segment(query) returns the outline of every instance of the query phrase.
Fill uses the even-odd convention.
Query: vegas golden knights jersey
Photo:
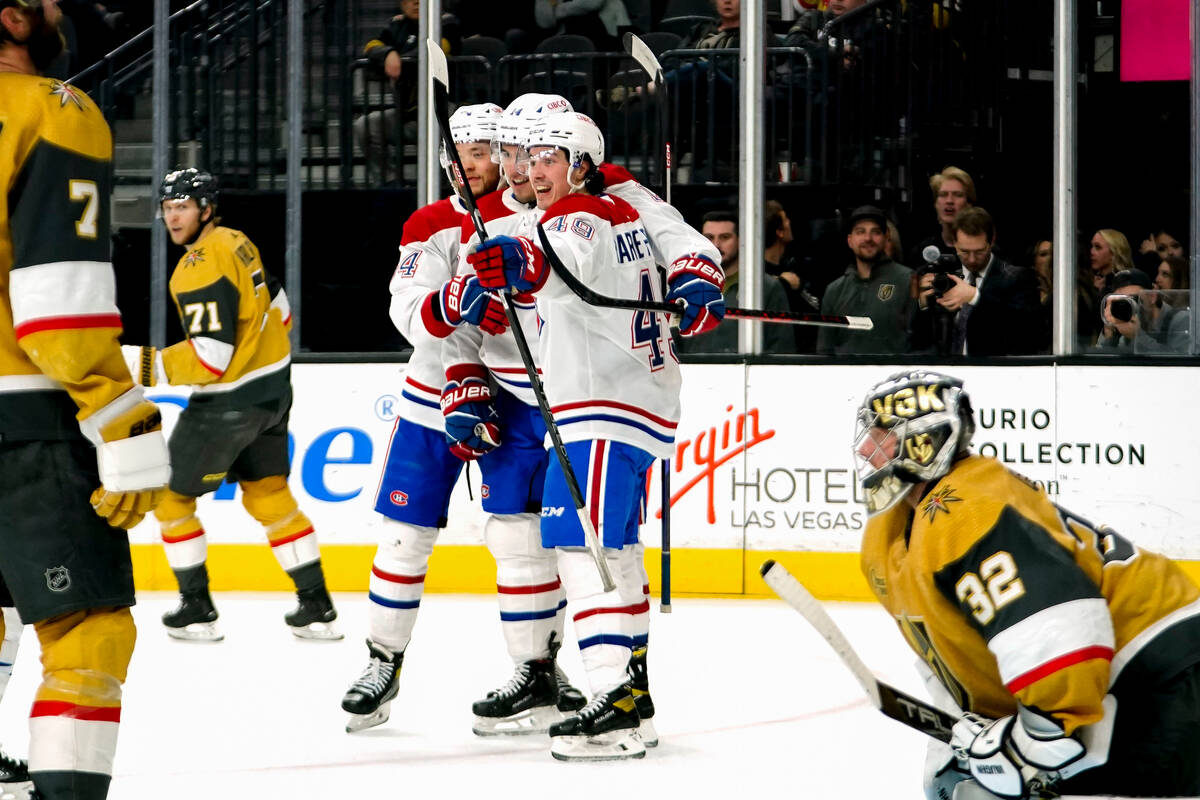
[[[911,646],[923,658],[963,708],[992,718],[1016,713],[1015,699],[1051,714],[1062,722],[1067,732],[1100,719],[1102,697],[1110,691],[1120,700],[1169,678],[1200,659],[1200,590],[1168,558],[1138,548],[1111,530],[1090,523],[1052,504],[1043,491],[989,457],[967,456],[930,489],[915,508],[904,502],[870,520],[862,543],[861,566],[874,594],[893,616]]]
[[[83,92],[51,78],[0,72],[0,440],[65,439],[81,437],[78,423],[134,386],[117,345],[122,322],[115,301],[115,280],[110,260],[111,133],[100,111]]]
[[[178,263],[168,284],[179,313],[186,340],[163,350],[163,366],[169,383],[176,385],[190,384],[194,387],[193,402],[235,405],[256,404],[286,396],[290,389],[290,344],[288,338],[291,320],[285,294],[263,266],[257,248],[242,232],[219,226],[191,246]]]

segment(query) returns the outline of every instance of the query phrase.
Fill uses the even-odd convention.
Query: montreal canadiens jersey
[[[290,389],[290,312],[284,292],[263,266],[257,247],[241,232],[221,225],[188,248],[176,266],[168,283],[186,339],[163,350],[163,365],[168,384],[193,386],[193,401],[225,406],[242,406],[284,397]]]
[[[389,285],[391,295],[390,316],[399,331],[414,348],[405,372],[405,385],[401,392],[399,415],[410,422],[439,431],[445,429],[439,401],[445,380],[442,358],[442,338],[455,329],[429,316],[426,298],[452,277],[458,258],[460,231],[466,209],[459,198],[452,196],[423,207],[412,214],[404,224],[398,262]]]
[[[539,350],[547,396],[564,442],[605,439],[628,443],[659,457],[670,457],[679,415],[680,373],[665,314],[595,307],[584,303],[552,271],[536,296],[538,310],[543,319]],[[568,270],[595,291],[608,296],[662,301],[660,282],[648,235],[634,207],[616,196],[571,194],[554,204],[541,219],[552,248]],[[533,218],[523,218],[520,234],[542,247]]]
[[[932,487],[914,510],[905,502],[870,520],[862,543],[861,566],[874,594],[896,620],[904,636],[963,708],[993,718],[1016,713],[1015,700],[1054,715],[1069,733],[1102,717],[1101,699],[1110,691],[1120,700],[1125,687],[1151,687],[1200,659],[1200,591],[1170,559],[1141,549],[1108,528],[1098,527],[1052,504],[1044,492],[989,457],[968,456]]]
[[[678,259],[694,254],[702,255],[720,268],[721,256],[717,248],[684,220],[679,211],[664,201],[655,193],[640,183],[623,167],[605,162],[599,168],[605,179],[606,185],[605,192],[625,200],[637,210],[642,223],[650,237],[651,246],[658,264],[668,266]]]
[[[24,74],[0,73],[0,439],[8,441],[81,438],[78,422],[134,387],[116,341],[123,327],[116,303],[115,279],[110,259],[110,202],[112,179],[112,138],[100,109],[81,91],[57,80]]]

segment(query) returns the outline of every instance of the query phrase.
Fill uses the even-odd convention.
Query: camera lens
[[[953,286],[953,281],[949,278],[947,274],[939,272],[933,277],[932,286],[936,294],[941,295],[950,290]]]
[[[1127,298],[1118,297],[1112,300],[1109,307],[1110,315],[1116,320],[1124,322],[1129,322],[1132,318],[1134,311],[1133,303]]]

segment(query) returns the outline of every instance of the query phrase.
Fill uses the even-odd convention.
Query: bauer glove
[[[500,289],[507,288],[520,292],[536,292],[543,286],[548,275],[548,266],[540,250],[526,237],[499,236],[485,240],[468,253],[467,260],[474,268],[482,286],[489,289]]]
[[[443,320],[450,325],[458,326],[467,323],[481,328],[485,333],[496,335],[503,333],[508,328],[508,320],[503,306],[500,300],[481,285],[478,277],[472,276],[458,275],[445,283],[438,291],[435,301]]]
[[[670,266],[667,273],[668,290],[664,299],[669,303],[683,304],[679,326],[680,335],[688,337],[707,332],[719,324],[725,313],[725,305],[722,292],[724,280],[723,272],[709,259],[699,254],[690,254],[674,261]]]
[[[162,433],[161,416],[155,404],[145,400],[139,387],[135,387],[94,413],[81,423],[82,432],[96,445],[99,475],[102,485],[93,492],[90,501],[97,514],[106,519],[111,526],[125,529],[132,528],[161,501],[170,478],[169,456],[166,440]]]
[[[447,371],[448,381],[443,390],[441,404],[445,422],[445,434],[452,454],[464,461],[474,460],[496,449],[500,443],[499,415],[494,406],[494,399],[485,369],[481,365],[464,364],[450,367]]]

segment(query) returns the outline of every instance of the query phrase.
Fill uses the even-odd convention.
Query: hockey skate
[[[655,711],[653,702],[649,693],[647,663],[647,648],[643,646],[633,650],[628,669],[631,680],[632,693],[640,720],[638,734],[646,748],[658,746],[658,736],[653,721]]]
[[[216,622],[219,615],[206,588],[204,591],[181,593],[179,607],[162,615],[162,621],[170,637],[181,640],[215,642],[223,641],[224,635],[217,629]]]
[[[397,678],[402,666],[403,652],[392,652],[368,639],[366,641],[370,657],[368,666],[343,697],[341,707],[352,715],[346,726],[346,733],[353,733],[380,725],[389,719],[391,702],[396,697],[398,689]]]
[[[340,640],[345,637],[332,625],[338,616],[324,585],[317,588],[298,592],[298,604],[296,608],[285,615],[285,621],[297,638],[308,640],[323,640],[327,641]]]
[[[639,719],[630,684],[626,683],[595,696],[578,714],[550,726],[551,753],[554,758],[565,761],[582,760],[590,761],[617,760],[644,757],[646,750],[637,733]]]
[[[557,663],[556,659],[557,653],[561,648],[561,643],[557,641],[557,633],[551,633],[548,641],[550,659],[555,661],[555,675],[558,688],[558,694],[557,709],[565,714],[577,711],[586,705],[586,698],[582,692],[571,684],[569,678]]]
[[[35,790],[29,774],[26,761],[14,758],[0,750],[0,800],[32,800],[38,796]]]
[[[503,686],[488,693],[484,699],[475,702],[472,707],[475,718],[471,731],[480,736],[544,734],[552,724],[564,718],[558,706],[560,696],[554,661],[548,658],[527,661],[517,666],[512,678]]]

